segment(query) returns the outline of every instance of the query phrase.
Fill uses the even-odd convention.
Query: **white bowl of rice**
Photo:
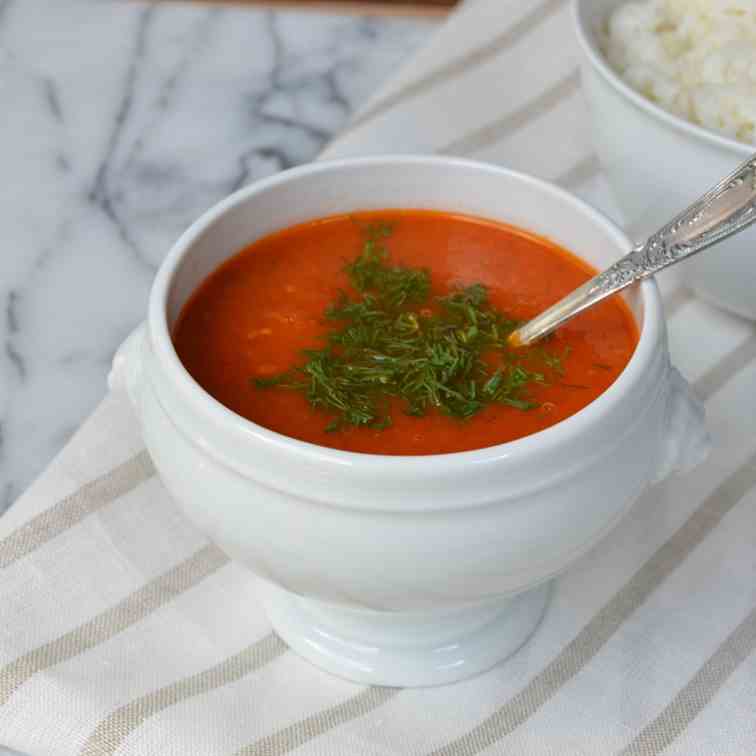
[[[583,85],[591,108],[596,151],[625,216],[630,233],[640,239],[658,228],[729,171],[756,151],[756,0],[574,0],[574,16],[582,52]],[[686,282],[702,297],[745,317],[756,319],[756,229],[751,229],[683,265]]]

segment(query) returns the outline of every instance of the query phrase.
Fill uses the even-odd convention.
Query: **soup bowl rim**
[[[150,294],[148,310],[148,330],[152,351],[162,370],[166,372],[173,388],[196,411],[216,426],[252,442],[262,443],[309,462],[387,473],[393,469],[416,474],[431,473],[441,463],[446,471],[490,464],[498,461],[522,459],[568,444],[588,432],[623,400],[658,354],[659,345],[665,343],[663,309],[657,284],[651,279],[644,280],[638,286],[642,311],[638,342],[632,356],[612,385],[585,407],[573,415],[536,433],[497,445],[466,451],[425,455],[389,455],[344,451],[289,437],[242,417],[214,398],[197,383],[182,363],[174,347],[168,324],[167,303],[173,281],[186,255],[196,241],[231,209],[252,199],[255,195],[275,189],[278,185],[317,173],[391,165],[405,170],[420,166],[450,167],[490,172],[535,187],[537,191],[555,195],[590,222],[602,226],[620,247],[630,249],[631,243],[619,227],[602,213],[569,192],[551,183],[517,171],[474,160],[439,156],[388,155],[320,161],[293,168],[255,182],[233,193],[203,213],[176,241],[159,269]]]
[[[572,10],[573,24],[579,44],[585,57],[590,63],[593,69],[620,95],[631,102],[654,121],[658,121],[698,141],[721,148],[746,158],[753,153],[753,146],[743,143],[681,117],[664,109],[635,90],[613,69],[596,43],[593,31],[587,27],[585,17],[595,15],[583,10],[587,0],[572,0]]]

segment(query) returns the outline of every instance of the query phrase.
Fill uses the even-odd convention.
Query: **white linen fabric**
[[[705,402],[716,449],[699,469],[651,490],[617,529],[559,580],[554,600],[538,633],[517,655],[480,677],[452,686],[421,690],[366,688],[331,677],[298,658],[275,637],[256,599],[254,578],[190,526],[166,494],[142,445],[136,421],[124,396],[109,395],[46,472],[0,521],[0,742],[35,756],[113,756],[339,754],[466,756],[490,754],[751,755],[756,752],[756,403],[756,329],[697,300],[667,276],[663,281],[673,359]],[[346,132],[326,150],[326,157],[398,152],[448,153],[489,160],[557,181],[612,214],[617,215],[592,149],[566,0],[475,0],[460,7],[425,48],[360,113]]]

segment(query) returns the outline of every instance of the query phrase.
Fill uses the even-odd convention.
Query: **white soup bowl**
[[[110,383],[128,391],[141,422],[145,443],[167,488],[195,525],[259,577],[262,599],[274,628],[292,648],[315,663],[346,678],[374,684],[416,686],[450,682],[480,672],[512,653],[531,635],[546,608],[551,579],[592,546],[616,523],[648,485],[698,461],[707,448],[702,409],[670,362],[659,292],[651,280],[625,294],[640,329],[640,340],[630,362],[611,387],[588,407],[553,427],[517,441],[475,451],[422,457],[380,456],[339,451],[288,438],[238,416],[208,395],[181,365],[171,341],[171,330],[186,299],[218,265],[258,238],[305,220],[351,211],[390,208],[440,209],[505,221],[553,239],[601,268],[629,249],[628,239],[610,221],[568,193],[534,178],[484,164],[446,158],[388,157],[312,164],[245,187],[206,213],[180,238],[161,267],[152,290],[147,322],[128,339],[116,357]]]

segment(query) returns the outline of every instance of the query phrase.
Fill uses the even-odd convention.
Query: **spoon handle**
[[[550,333],[569,319],[596,303],[636,282],[697,253],[742,230],[756,221],[756,156],[753,156],[670,222],[655,233],[643,244],[635,248],[604,271],[511,334],[510,341],[515,346],[526,345]]]

